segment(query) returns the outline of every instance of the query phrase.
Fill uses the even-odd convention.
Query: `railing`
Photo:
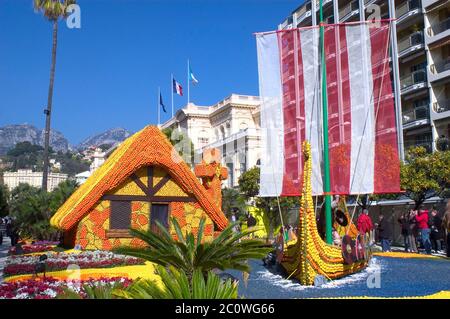
[[[406,112],[403,113],[403,124],[406,124],[411,123],[418,120],[427,119],[429,118],[429,109],[427,105],[423,105],[415,108],[413,110]]]
[[[440,101],[433,103],[433,107],[434,111],[438,113],[442,113],[448,111],[450,111],[450,99],[445,100],[441,101]]]
[[[424,41],[423,32],[419,31],[399,40],[398,43],[398,52],[400,53],[414,46],[424,44]]]
[[[450,29],[450,17],[449,17],[444,20],[437,23],[428,28],[428,30],[427,31],[429,36],[433,36],[443,32]]]
[[[311,10],[311,3],[307,3],[305,4],[297,11],[294,13],[298,16],[296,17],[299,18],[307,12]]]
[[[450,58],[447,58],[447,60],[441,61],[430,66],[430,69],[433,74],[436,74],[450,70]]]
[[[237,103],[241,102],[245,103],[252,102],[251,104],[258,104],[260,100],[259,101],[259,97],[255,96],[251,96],[241,95],[232,94],[232,95],[219,102],[211,107],[214,110],[219,108],[227,104],[232,103]]]
[[[420,8],[421,8],[421,1],[419,0],[408,0],[399,6],[396,10],[396,17],[399,18],[406,14],[410,11]]]
[[[316,11],[320,10],[320,0],[316,0]],[[323,0],[323,6],[324,6],[328,3],[333,1],[331,0]]]
[[[280,26],[280,29],[283,30],[290,24],[293,22],[290,22],[290,19],[286,19]]]
[[[343,8],[339,10],[339,16],[341,19],[347,17],[345,16],[352,12],[359,9],[359,2],[357,1],[352,1]]]
[[[412,73],[405,76],[400,79],[401,85],[401,89],[405,89],[413,85],[426,82],[427,78],[425,70],[417,70],[419,71],[412,72]]]
[[[247,130],[240,131],[229,136],[224,138],[220,138],[207,146],[211,148],[212,148],[221,146],[235,141],[245,137],[248,136],[260,136],[261,134],[261,130],[259,129],[245,129]]]

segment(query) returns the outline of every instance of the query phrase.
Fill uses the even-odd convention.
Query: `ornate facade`
[[[164,128],[179,129],[189,137],[194,145],[196,162],[197,164],[201,159],[201,155],[205,149],[216,148],[220,150],[222,155],[221,160],[221,164],[228,168],[228,178],[224,186],[231,187],[237,186],[239,176],[248,169],[259,164],[260,154],[260,118],[259,97],[254,96],[240,95],[233,94],[227,98],[210,107],[200,106],[190,103],[185,107],[177,111],[174,117],[169,120],[160,127]]]

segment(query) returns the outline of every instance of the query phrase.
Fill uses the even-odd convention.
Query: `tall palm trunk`
[[[49,167],[49,145],[50,139],[51,119],[52,103],[53,93],[54,79],[56,63],[57,41],[58,25],[58,21],[56,18],[53,22],[53,35],[52,54],[52,58],[50,74],[50,78],[48,96],[47,109],[44,111],[46,115],[46,119],[44,147],[44,157],[42,187],[42,191],[47,191],[47,183]]]

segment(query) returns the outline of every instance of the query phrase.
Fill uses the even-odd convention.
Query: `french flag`
[[[329,153],[331,194],[363,194],[400,192],[400,179],[397,132],[389,60],[390,21],[377,21],[373,23],[357,23],[325,25],[324,46],[326,61],[326,74],[328,105],[328,145]],[[261,119],[262,137],[260,191],[260,196],[301,196],[304,158],[301,148],[306,139],[311,145],[313,167],[312,178],[312,192],[315,196],[324,194],[323,185],[323,126],[320,77],[321,73],[319,26],[257,34],[259,85],[261,100]]]
[[[183,92],[181,84],[179,83],[174,79],[172,79],[173,85],[173,93],[175,93],[181,96],[183,96]]]

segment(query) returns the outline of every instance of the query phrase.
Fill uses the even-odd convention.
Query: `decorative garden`
[[[142,248],[121,247],[113,251],[64,249],[57,246],[55,242],[38,242],[16,246],[10,250],[3,271],[3,281],[0,285],[0,299],[62,299],[66,298],[87,299],[132,298],[238,298],[238,283],[230,276],[223,275],[221,271],[231,269],[246,272],[250,271],[247,259],[264,257],[270,249],[262,246],[261,241],[247,238],[257,229],[249,229],[239,233],[234,232],[232,224],[212,241],[206,242],[202,240],[206,220],[201,220],[197,236],[191,233],[183,234],[177,221],[172,219],[178,238],[171,235],[164,226],[158,224],[158,232],[131,230],[132,235],[146,243],[148,247]]]

